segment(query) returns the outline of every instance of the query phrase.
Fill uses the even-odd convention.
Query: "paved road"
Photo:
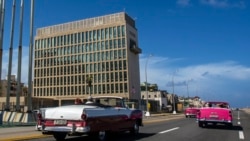
[[[184,141],[182,140],[189,141],[249,141],[250,139],[249,132],[250,134],[250,127],[249,123],[250,115],[244,112],[240,111],[238,115],[238,111],[234,111],[234,119],[233,127],[229,128],[223,125],[216,125],[218,126],[209,125],[205,128],[199,128],[195,118],[181,118],[173,120],[165,121],[167,120],[162,120],[158,122],[152,122],[148,123],[140,129],[140,134],[136,136],[132,136],[131,134],[126,133],[116,134],[111,136],[108,141],[110,140],[113,141],[164,141],[168,140],[175,141]],[[97,141],[97,140],[88,136],[84,136],[80,137],[67,137],[65,141]],[[32,139],[32,141],[55,141],[54,137],[46,137],[48,138]]]
[[[240,140],[238,141],[250,140],[250,127],[249,123],[250,117],[250,109],[243,111],[239,111],[241,112],[234,111],[234,125],[232,129],[229,129],[224,126],[217,126],[215,127],[211,126],[207,128],[199,128],[196,123],[195,118],[184,118],[184,114],[179,114],[175,115],[169,114],[153,115],[144,119],[145,126],[141,128],[139,136],[135,137],[131,136],[127,136],[127,134],[120,134],[116,137],[112,139],[116,140],[119,139],[119,141],[150,141],[154,140],[161,141],[165,141],[166,139],[176,141],[181,141],[185,140],[190,141],[212,141],[210,140],[217,141],[235,141]],[[51,136],[42,135],[40,131],[35,131],[33,126],[28,126],[26,127],[4,128],[0,128],[0,141],[11,141],[15,140],[16,141],[20,140],[39,141],[52,141],[56,140]],[[87,137],[67,137],[66,141],[94,140]],[[172,121],[166,121],[170,119]]]
[[[1,127],[0,130],[0,141],[8,141],[29,140],[42,138],[46,137],[46,135],[43,135],[40,131],[36,131],[34,126],[16,126],[14,127]],[[156,122],[160,122],[161,121],[174,119],[179,118],[184,118],[184,115],[182,114],[178,114],[174,115],[169,113],[164,113],[166,114],[152,114],[152,116],[148,117],[144,117],[144,124],[148,124]],[[48,134],[47,136],[50,137]]]

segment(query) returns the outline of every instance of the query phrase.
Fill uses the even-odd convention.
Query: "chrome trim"
[[[44,131],[55,132],[62,132],[77,133],[86,133],[90,131],[90,127],[89,126],[83,127],[78,127],[72,126],[74,127],[68,126],[48,126],[44,128]]]

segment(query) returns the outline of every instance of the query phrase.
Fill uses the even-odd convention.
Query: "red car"
[[[191,117],[196,117],[197,113],[199,110],[199,108],[191,107],[189,107],[185,109],[184,113],[186,117],[186,118]]]
[[[208,123],[210,123],[214,125],[218,124],[222,124],[226,125],[230,127],[232,127],[233,123],[233,117],[232,112],[230,108],[228,103],[226,102],[206,102],[204,106],[205,107],[200,108],[196,116],[198,124],[199,127],[203,127],[207,126]]]

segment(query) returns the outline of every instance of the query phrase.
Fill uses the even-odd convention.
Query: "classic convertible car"
[[[40,114],[39,118],[43,120],[42,125],[42,134],[52,134],[57,141],[65,139],[67,135],[73,136],[74,135],[80,136],[85,134],[90,135],[95,135],[98,139],[102,141],[106,140],[107,136],[106,136],[108,132],[114,132],[129,131],[134,134],[139,133],[139,126],[142,126],[142,111],[137,109],[131,109],[126,107],[123,97],[104,96],[102,97],[94,97],[90,100],[85,103],[79,103],[72,105],[50,108],[46,109],[45,113],[43,118]]]
[[[191,107],[187,107],[184,112],[186,118],[191,117],[196,117],[197,113],[199,110],[199,108]]]
[[[196,116],[198,124],[199,127],[203,127],[207,126],[208,123],[212,123],[213,125],[220,124],[224,124],[230,127],[232,127],[233,123],[233,117],[232,112],[230,108],[228,103],[226,102],[206,102],[205,105],[205,107],[200,108]]]

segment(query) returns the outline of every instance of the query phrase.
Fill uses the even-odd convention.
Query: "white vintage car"
[[[42,134],[52,134],[57,141],[65,139],[67,135],[75,135],[80,136],[85,134],[98,136],[99,140],[104,141],[107,137],[107,132],[112,132],[129,131],[135,134],[139,132],[139,126],[142,126],[142,111],[137,109],[131,109],[126,107],[124,101],[123,97],[105,96],[101,97],[95,97],[90,101],[89,101],[84,104],[78,104],[45,109],[44,118],[40,114],[38,117],[42,120],[41,124],[42,128]]]

